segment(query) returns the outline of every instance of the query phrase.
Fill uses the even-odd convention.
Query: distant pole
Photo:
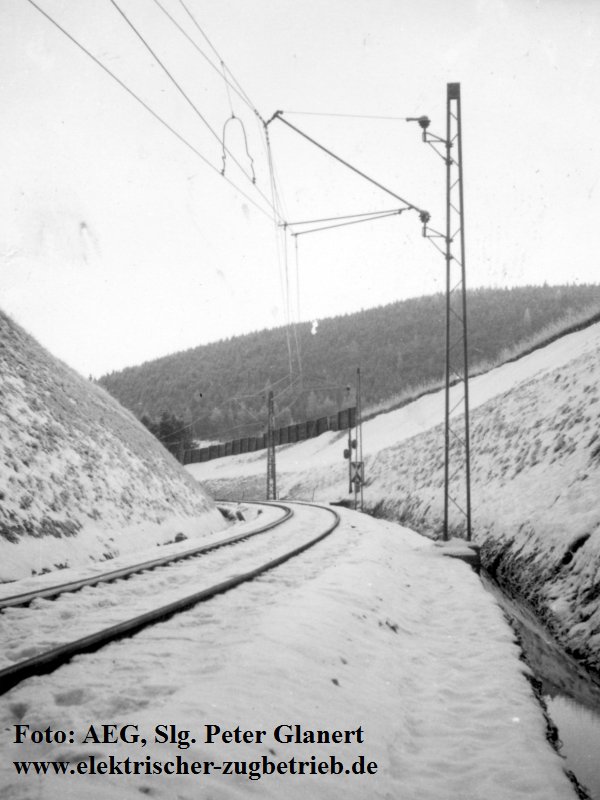
[[[357,459],[360,465],[359,474],[361,478],[360,483],[360,510],[363,511],[364,500],[363,487],[363,482],[362,478],[364,474],[363,449],[362,426],[362,405],[361,382],[361,377],[360,366],[357,369],[357,437],[358,443],[357,454],[358,458]]]
[[[275,444],[274,425],[274,402],[273,391],[269,391],[268,400],[268,421],[267,444],[267,473],[266,496],[266,500],[277,500],[276,475]]]
[[[352,473],[352,433],[350,411],[348,411],[348,467],[349,471],[348,475],[349,481],[349,493],[351,494],[353,490]]]
[[[348,414],[348,446],[346,451],[348,462],[348,478],[349,494],[352,494],[353,489],[352,476],[352,435],[351,416],[350,405],[348,405],[347,416]],[[350,396],[351,387],[349,384],[346,388],[347,398],[347,403],[349,404],[351,399]]]

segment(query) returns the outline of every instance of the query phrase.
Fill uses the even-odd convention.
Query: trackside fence
[[[339,431],[355,427],[356,423],[356,407],[351,407],[339,411],[335,414],[279,428],[274,430],[274,439],[275,445],[291,444],[316,437],[327,431]],[[246,437],[202,448],[185,449],[183,456],[183,463],[187,464],[204,462],[218,458],[252,452],[267,448],[267,433],[253,437]]]

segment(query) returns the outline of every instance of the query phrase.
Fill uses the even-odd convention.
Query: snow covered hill
[[[600,447],[600,324],[560,338],[546,347],[471,380],[472,436],[472,497],[475,540],[481,544],[483,564],[507,588],[531,605],[568,650],[596,670],[600,668]],[[370,420],[363,426],[366,472],[365,504],[368,510],[436,537],[441,527],[443,495],[443,392],[425,396],[405,407]],[[334,501],[348,499],[347,463],[342,458],[346,434],[327,433],[317,439],[277,449],[279,496]],[[217,496],[264,497],[265,451],[189,466],[190,472]],[[460,532],[461,518],[455,513],[451,524]]]
[[[0,582],[115,556],[140,546],[171,541],[178,533],[189,537],[224,527],[224,521],[211,499],[149,432],[101,388],[88,381],[51,356],[22,329],[0,311]]]

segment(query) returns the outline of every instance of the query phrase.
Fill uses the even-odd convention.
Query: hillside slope
[[[441,294],[405,300],[347,315],[297,325],[290,333],[284,328],[261,331],[198,347],[102,377],[99,383],[139,417],[145,414],[155,420],[166,410],[190,424],[192,436],[199,439],[230,439],[264,432],[267,417],[266,392],[271,387],[275,390],[277,423],[282,426],[332,413],[349,402],[346,386],[354,387],[357,366],[362,368],[363,408],[386,403],[411,388],[442,379],[444,373],[445,297]],[[477,365],[506,360],[502,353],[535,336],[567,316],[577,316],[592,306],[600,310],[600,285],[534,286],[505,289],[480,289],[469,292],[470,364]],[[290,359],[296,382],[289,390]]]
[[[136,547],[165,541],[180,532],[187,536],[200,532],[223,527],[223,520],[212,501],[147,430],[100,387],[88,381],[51,356],[21,328],[0,312],[0,582],[80,563],[90,559],[108,558]]]
[[[501,366],[471,380],[472,486],[474,537],[481,545],[483,563],[505,587],[530,604],[566,647],[595,670],[600,670],[600,507],[597,500],[600,483],[600,325],[596,324],[559,340],[516,361]],[[435,537],[440,532],[443,509],[443,392],[428,395],[398,410],[378,416],[364,424],[366,474],[365,501],[367,509]],[[347,464],[342,459],[343,435],[328,433],[316,439],[278,449],[278,485],[281,495],[339,501],[348,498]],[[265,455],[256,453],[189,466],[191,473],[221,495],[261,496],[264,491]],[[453,510],[451,521],[455,530],[460,531],[462,518]]]

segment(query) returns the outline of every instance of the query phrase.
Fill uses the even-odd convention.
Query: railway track
[[[281,517],[252,530],[234,535],[221,540],[150,560],[73,581],[60,583],[38,589],[0,598],[0,611],[9,607],[29,605],[33,600],[42,598],[51,599],[68,592],[74,592],[86,586],[93,586],[103,583],[108,583],[140,573],[173,563],[195,557],[248,539],[271,530],[293,516],[293,511],[289,507],[276,503],[269,503],[269,506],[281,509],[284,513]],[[264,503],[253,503],[258,506]]]
[[[132,567],[130,572],[119,577],[120,569],[102,576],[93,576],[94,583],[74,588],[65,588],[57,600],[48,603],[48,595],[41,593],[17,605],[31,604],[28,609],[5,606],[5,614],[18,615],[28,623],[30,616],[35,626],[36,611],[54,606],[56,611],[52,623],[64,633],[66,620],[73,613],[81,615],[83,602],[80,596],[74,612],[72,593],[80,589],[88,594],[94,608],[102,609],[100,616],[110,616],[106,609],[110,606],[120,613],[124,604],[132,601],[131,581],[114,582],[138,573],[136,588],[146,586],[146,597],[151,603],[151,608],[109,625],[104,624],[89,634],[58,644],[44,645],[43,650],[0,669],[0,695],[31,676],[50,673],[76,655],[95,651],[109,643],[134,634],[146,627],[161,621],[254,579],[305,551],[329,535],[339,525],[339,515],[332,509],[311,504],[294,504],[306,509],[314,509],[311,513],[303,512],[295,515],[290,507],[277,504],[287,512],[279,519],[251,532],[246,532],[181,554],[179,560],[186,559],[186,565],[173,565],[173,557],[169,556]],[[239,563],[234,564],[230,554],[221,553],[221,564],[215,568],[215,556],[210,560],[210,580],[208,584],[156,607],[156,597],[165,589],[167,580],[179,584],[185,572],[185,581],[190,587],[197,578],[197,566],[189,559],[245,542],[254,539],[250,554],[241,556],[244,568],[231,574],[232,566],[239,567]],[[327,523],[320,519],[318,534],[311,530],[308,538],[302,527],[314,527],[315,508],[319,512],[318,516],[327,515]],[[274,554],[284,531],[289,534],[285,548]],[[117,588],[125,584],[130,588],[119,600]],[[71,605],[61,609],[62,595],[70,597]],[[260,543],[257,533],[276,532],[277,535],[264,537]],[[96,592],[110,592],[112,596],[99,599]],[[80,581],[64,583],[63,587],[75,587]],[[102,577],[115,585],[111,587],[103,586]],[[151,574],[155,574],[150,586],[145,585]],[[214,575],[222,572],[221,579],[214,582]],[[297,522],[304,515],[305,519],[303,525]],[[26,633],[21,635],[24,641],[28,638]],[[24,647],[25,653],[32,648]],[[54,586],[53,598],[57,596]],[[149,568],[153,573],[145,574]]]

